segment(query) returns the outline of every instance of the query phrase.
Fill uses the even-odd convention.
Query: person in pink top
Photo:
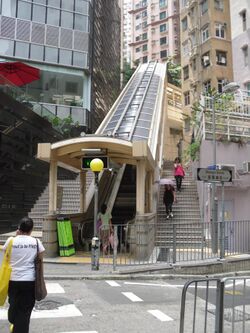
[[[181,192],[182,180],[184,178],[185,174],[184,168],[182,166],[180,159],[177,157],[174,161],[174,176],[176,180],[176,187],[177,191]]]

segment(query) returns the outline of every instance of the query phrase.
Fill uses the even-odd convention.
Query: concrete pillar
[[[43,234],[42,238],[43,244],[45,248],[45,257],[57,257],[58,255],[58,250],[57,231],[57,225],[56,221],[57,219],[56,215],[49,215],[45,217],[43,221]]]
[[[86,210],[86,171],[81,171],[80,174],[80,213],[84,213]]]
[[[57,207],[57,161],[55,160],[51,160],[50,164],[49,177],[49,214],[52,215],[55,213],[56,213]]]
[[[139,160],[138,162],[137,160],[137,165],[136,170],[137,174],[136,191],[136,210],[137,214],[144,214],[145,210],[145,182],[146,172],[145,161],[143,160]]]
[[[150,171],[148,173],[148,212],[150,213],[154,212],[152,211],[153,209],[153,173],[154,172]]]

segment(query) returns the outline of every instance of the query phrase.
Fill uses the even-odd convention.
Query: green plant
[[[179,64],[174,63],[172,58],[168,58],[167,65],[167,78],[168,82],[178,87],[181,87],[181,65]]]
[[[190,160],[194,161],[198,159],[199,155],[200,147],[200,143],[199,141],[195,141],[190,144],[189,145],[184,152],[184,156],[185,160]]]

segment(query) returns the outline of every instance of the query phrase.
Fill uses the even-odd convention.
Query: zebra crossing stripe
[[[170,317],[163,313],[162,311],[158,310],[149,310],[147,311],[158,319],[163,322],[169,321],[173,321],[173,318]]]
[[[131,292],[123,292],[121,293],[133,302],[142,302],[144,301],[133,293]]]
[[[106,283],[113,287],[121,287],[119,286],[121,285],[116,282],[111,280],[107,280]]]
[[[70,317],[78,317],[82,316],[82,314],[74,304],[70,304],[68,305],[64,305],[59,307],[55,309],[45,310],[40,310],[38,311],[34,309],[32,312],[31,319],[48,318],[60,318],[65,317],[63,318]],[[7,320],[8,316],[7,315],[7,309],[0,309],[0,320]]]
[[[65,291],[61,286],[59,283],[46,283],[46,286],[48,294],[60,294],[65,293]]]

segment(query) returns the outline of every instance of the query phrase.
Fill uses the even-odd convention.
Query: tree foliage
[[[174,63],[172,59],[170,57],[167,63],[167,76],[168,82],[178,87],[181,87],[181,65],[179,64]]]

